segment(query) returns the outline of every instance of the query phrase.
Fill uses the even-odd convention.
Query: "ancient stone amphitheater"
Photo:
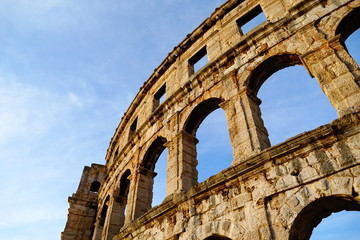
[[[67,224],[62,235],[63,240],[78,239],[141,239],[145,240],[178,239],[184,240],[225,239],[309,239],[313,229],[324,218],[341,210],[360,210],[360,112],[360,71],[358,65],[347,51],[344,41],[360,27],[360,0],[228,0],[178,45],[172,51],[143,85],[124,115],[111,140],[106,156],[106,166],[95,164],[85,168],[77,192],[68,199],[70,205]],[[269,76],[279,70],[294,65],[302,65],[316,80],[338,114],[338,119],[328,124],[295,136],[276,146],[270,146],[267,132],[262,119],[257,94],[259,89]],[[225,112],[233,154],[232,165],[201,183],[197,181],[196,131],[206,116],[219,107]],[[166,189],[166,198],[161,204],[151,209],[154,167],[160,154],[166,147],[168,151]],[[245,34],[241,27],[260,14],[267,16],[265,21]],[[194,66],[204,57],[208,58],[207,64],[199,69]]]

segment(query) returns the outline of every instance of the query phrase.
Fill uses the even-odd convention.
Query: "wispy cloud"
[[[74,99],[75,95],[69,95],[69,97],[59,95],[46,89],[39,88],[34,86],[19,82],[6,80],[2,78],[0,81],[0,123],[1,121],[0,130],[2,136],[0,144],[4,144],[5,142],[17,139],[35,139],[46,133],[49,129],[63,120],[67,116],[70,111],[79,106],[79,99]]]
[[[65,225],[68,205],[67,197],[76,191],[83,167],[92,163],[104,163],[104,157],[110,140],[121,117],[142,84],[173,48],[217,7],[225,1],[191,0],[141,0],[127,1],[111,0],[107,1],[71,0],[18,0],[0,1],[0,51],[2,55],[0,62],[0,180],[3,184],[0,203],[1,218],[0,223],[0,239],[15,240],[38,240],[58,239]],[[215,142],[212,138],[201,150],[201,142],[198,150],[199,154],[205,153]],[[216,127],[220,124],[216,119],[208,125],[216,134],[222,131]],[[228,139],[228,134],[225,130],[227,136],[214,137],[217,146],[225,143],[224,138]],[[209,153],[220,157],[222,151],[214,148],[215,152]],[[211,163],[205,161],[204,174]],[[213,174],[229,165],[216,168]],[[273,119],[275,123],[282,119]],[[164,174],[158,179],[164,179],[165,169]],[[163,201],[161,196],[156,201]],[[163,188],[160,182],[159,188]]]

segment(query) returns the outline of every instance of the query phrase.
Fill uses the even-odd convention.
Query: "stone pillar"
[[[359,110],[360,106],[360,90],[359,86],[360,81],[359,77],[360,75],[359,68],[356,63],[348,53],[341,41],[339,34],[320,47],[301,56],[301,60],[313,77],[316,77],[324,93],[325,93],[336,110],[338,115],[341,116]]]
[[[125,226],[132,222],[133,218],[133,211],[135,207],[135,200],[134,200],[136,196],[137,182],[138,177],[136,176],[139,175],[135,172],[136,173],[132,173],[128,178],[130,181],[129,189],[127,197],[127,206],[125,206],[124,213],[125,211],[124,223],[123,225]]]
[[[238,95],[219,105],[225,112],[228,124],[228,128],[233,151],[234,160],[232,165],[239,163],[247,157],[257,153],[269,147],[270,145],[268,134],[261,117],[260,105],[261,101],[245,87],[240,91]]]
[[[196,149],[196,145],[198,141],[195,137],[188,133],[184,131],[180,131],[172,140],[165,144],[168,149],[168,154],[167,177],[166,192],[166,196],[176,193],[187,191],[192,187],[197,184],[198,173],[196,167],[198,163],[196,157],[197,156]]]
[[[280,19],[284,17],[288,12],[283,1],[284,0],[260,0],[259,2],[268,20],[272,22],[275,22]]]
[[[109,218],[108,216],[110,211],[109,212],[110,197],[108,196],[104,202],[102,206],[101,211],[98,211],[96,220],[94,232],[92,240],[102,240],[106,239],[105,237],[107,234],[107,229]]]
[[[103,239],[111,240],[114,236],[118,234],[121,228],[124,224],[125,217],[124,213],[127,202],[127,198],[123,197],[115,197],[119,194],[115,194],[117,195],[113,197],[111,204],[111,208],[109,208],[109,213],[108,215],[109,219],[107,222],[107,233],[104,237]]]
[[[129,199],[133,199],[129,203],[127,211],[125,221],[125,225],[136,219],[148,211],[151,207],[153,193],[152,188],[153,190],[153,179],[157,174],[151,170],[147,169],[143,167],[141,167],[135,172],[134,176],[135,175],[131,182],[129,194]]]
[[[72,198],[70,196],[68,200],[70,205],[68,217],[65,230],[62,234],[61,237],[62,240],[70,240],[74,239],[89,240],[92,238],[92,228],[93,228],[96,216],[97,199],[96,198],[89,201],[91,199],[82,199],[74,194]]]
[[[92,240],[101,240],[102,233],[103,229],[103,227],[100,223],[101,221],[101,217],[98,217],[96,222],[95,225],[94,231],[93,235]]]
[[[101,183],[105,177],[106,171],[106,167],[102,165],[96,164],[92,164],[91,167],[84,167],[84,168],[80,183],[76,193],[71,196],[68,200],[70,205],[69,211],[68,218],[65,228],[61,235],[61,240],[71,240],[75,239],[82,240],[89,240],[93,238],[94,225],[96,220],[97,213],[98,199],[98,193],[91,188],[92,184],[95,182]]]

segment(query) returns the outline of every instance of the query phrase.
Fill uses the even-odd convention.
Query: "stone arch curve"
[[[131,171],[130,169],[126,169],[121,175],[121,177],[119,183],[119,196],[124,197],[128,194],[130,183],[129,177],[131,176]]]
[[[156,168],[155,167],[156,162],[163,151],[166,148],[165,145],[167,141],[166,138],[159,136],[155,138],[155,139],[147,149],[143,157],[142,156],[142,161],[140,165],[140,166],[152,171]]]
[[[184,124],[180,133],[183,146],[181,154],[182,154],[181,160],[183,165],[184,172],[187,172],[182,176],[185,176],[184,181],[187,185],[182,189],[186,191],[199,183],[198,160],[198,152],[197,145],[199,141],[196,137],[197,131],[200,125],[208,116],[211,113],[217,109],[221,108],[226,118],[226,123],[225,123],[228,133],[232,133],[231,132],[227,111],[222,104],[230,103],[230,100],[225,101],[222,97],[214,97],[212,93],[212,96],[198,103],[194,106],[189,107],[186,112]],[[214,168],[214,172],[220,172],[223,168],[218,169]],[[230,134],[228,136],[231,144],[231,138]],[[234,150],[232,143],[231,145],[232,150]]]
[[[353,9],[349,9],[340,21],[335,25],[334,32],[334,36],[341,34],[342,40],[344,41],[354,32],[358,29],[360,28],[360,7],[358,7]]]
[[[228,220],[218,220],[216,221],[211,221],[198,227],[196,230],[191,233],[190,234],[189,239],[194,240],[199,240],[214,239],[210,237],[218,236],[223,238],[219,238],[221,239],[230,239],[235,240],[242,239],[243,236],[245,231],[242,227],[236,224],[236,222]]]
[[[311,235],[314,228],[325,218],[331,215],[332,213],[337,212],[344,210],[349,211],[360,211],[360,203],[359,199],[355,199],[352,195],[333,195],[332,196],[320,198],[312,202],[302,209],[295,219],[291,227],[289,235],[289,240],[305,240],[309,239]]]
[[[153,193],[154,177],[157,175],[154,171],[156,162],[161,154],[165,148],[166,138],[159,136],[158,135],[146,149],[144,155],[140,155],[140,163],[135,171],[136,171],[135,176],[136,174],[133,192],[135,200],[132,204],[133,207],[132,212],[132,218],[135,219],[147,212],[151,207],[153,200]]]
[[[230,238],[222,236],[220,236],[216,234],[214,235],[212,235],[204,239],[205,240],[231,240]]]
[[[167,239],[175,238],[203,240],[214,235],[226,236],[234,240],[266,229],[266,215],[257,221],[244,218],[252,215],[252,210],[258,210],[265,214],[261,199],[285,194],[288,182],[294,192],[302,190],[308,182],[315,182],[316,169],[312,169],[300,176],[307,178],[307,182],[300,182],[297,170],[287,172],[287,163],[300,156],[305,158],[314,145],[325,148],[344,139],[351,147],[328,148],[322,153],[316,153],[314,159],[323,158],[326,154],[335,158],[339,155],[348,156],[348,152],[356,152],[357,158],[358,137],[350,139],[350,134],[358,134],[358,115],[344,116],[359,110],[359,88],[354,83],[359,76],[336,35],[336,28],[354,8],[360,5],[358,0],[319,1],[291,0],[286,5],[284,1],[261,2],[260,6],[268,21],[245,35],[239,34],[239,23],[255,14],[259,1],[242,1],[228,0],[175,48],[146,81],[130,105],[118,126],[110,143],[106,157],[106,173],[98,196],[81,196],[86,204],[84,217],[96,222],[94,240],[100,240],[102,228],[99,224],[99,218],[104,207],[104,201],[110,193],[110,206],[115,201],[114,194],[124,169],[130,168],[132,174],[127,221],[116,239],[131,239],[135,236],[144,236],[144,231],[155,231],[166,228]],[[339,121],[290,139],[265,151],[270,145],[263,122],[256,93],[269,76],[278,70],[297,64],[305,65],[312,76],[316,77],[325,93],[342,117]],[[190,148],[196,145],[196,130],[207,115],[218,107],[224,110],[227,118],[234,159],[232,167],[221,172],[207,181],[196,186],[196,151]],[[289,229],[301,209],[311,201],[323,197],[314,193],[309,200],[303,197],[300,205],[291,201],[288,193],[279,206],[283,212],[273,211],[269,222],[274,224],[285,239],[289,236]],[[151,210],[152,192],[152,182],[155,175],[154,170],[157,159],[166,146],[169,150],[167,188],[167,198],[162,205]],[[191,74],[192,60],[201,54],[205,45],[209,63],[199,72]],[[217,209],[206,202],[207,196],[219,193],[220,189],[229,190],[218,200],[232,208],[228,211],[222,206]],[[264,176],[275,183],[264,191],[251,191],[252,187],[260,186]],[[330,170],[320,178],[330,177],[353,166],[349,163]],[[167,216],[177,221],[177,227],[163,225]],[[180,205],[190,214],[172,215]],[[219,215],[215,216],[206,207],[218,210]],[[103,230],[111,233],[109,223]],[[229,220],[242,219],[236,225]],[[195,221],[190,222],[187,215],[192,215]],[[344,26],[337,29],[350,33]],[[97,207],[97,212],[91,213],[93,206]],[[89,229],[78,229],[78,232],[94,230]],[[163,102],[159,105],[160,96],[164,96]],[[351,197],[351,190],[344,195]],[[252,209],[255,204],[262,208]],[[285,231],[282,224],[287,224]],[[332,196],[328,192],[324,196]]]
[[[296,54],[284,53],[286,54],[282,54],[274,55],[266,59],[256,66],[245,81],[244,85],[248,87],[253,94],[257,95],[258,92],[263,83],[273,74],[278,71],[284,68],[296,65],[302,65],[301,61],[298,55]]]
[[[111,202],[109,202],[109,207],[108,211],[109,211],[107,218],[109,218],[107,221],[107,225],[108,225],[106,234],[108,239],[112,239],[120,230],[123,226],[125,222],[125,218],[127,214],[126,210],[128,203],[128,196],[130,185],[130,181],[129,177],[131,176],[131,169],[127,169],[121,173],[121,177],[113,194],[113,198]]]
[[[213,97],[203,101],[192,109],[192,110],[186,121],[185,120],[184,128],[183,128],[186,133],[190,134],[195,137],[197,129],[205,118],[212,112],[221,107],[219,106],[223,101],[224,103],[224,100],[220,98]]]

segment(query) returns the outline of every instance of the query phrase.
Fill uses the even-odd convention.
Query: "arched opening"
[[[222,109],[218,108],[209,114],[203,121],[198,129],[196,133],[196,137],[199,141],[196,147],[197,148],[198,172],[198,182],[203,182],[208,178],[218,173],[222,170],[228,168],[231,164],[233,158],[232,153],[232,149],[229,136],[226,117]]]
[[[103,207],[101,211],[100,217],[100,221],[99,223],[101,227],[103,227],[105,223],[106,218],[108,210],[109,201],[110,199],[108,195],[104,203]]]
[[[256,96],[260,88],[267,79],[276,72],[282,69],[287,67],[301,64],[301,61],[297,55],[293,54],[286,54],[282,55],[279,55],[273,56],[267,59],[258,66],[253,72],[250,78],[249,79],[248,86],[252,92],[253,92]]]
[[[90,192],[98,193],[100,186],[101,185],[100,182],[96,181],[92,182],[92,183],[90,187]]]
[[[337,27],[335,33],[336,35],[340,35],[345,44],[345,48],[351,57],[352,59],[347,58],[345,53],[345,61],[350,70],[355,73],[355,75],[359,76],[360,56],[360,6],[346,15],[341,21]],[[360,81],[358,76],[356,80],[358,85],[360,87]]]
[[[306,70],[301,64],[300,58],[296,55],[287,54],[270,57],[258,66],[250,78],[248,85],[250,89],[261,101],[260,109],[265,126],[268,132],[270,141],[272,145],[280,143],[287,139],[305,131],[311,130],[321,125],[328,123],[332,120],[337,118],[335,110],[315,79],[311,78]]]
[[[360,8],[357,8],[352,11],[346,16],[344,18],[337,27],[335,34],[336,35],[341,34],[342,37],[344,41],[347,40],[348,37],[358,29],[360,28]]]
[[[112,239],[118,233],[125,222],[126,212],[127,203],[130,184],[130,178],[131,172],[128,168],[123,174],[120,179],[118,195],[114,200],[112,205],[110,218],[109,222],[108,233],[108,239]]]
[[[360,8],[357,8],[352,11],[346,16],[345,16],[337,27],[336,31],[336,35],[341,34],[341,36],[345,43],[345,45],[349,53],[356,62],[359,67],[360,61],[360,32],[359,27],[360,29]]]
[[[117,216],[119,216],[120,217],[118,221],[116,221],[119,225],[119,230],[124,225],[126,214],[127,204],[128,196],[130,185],[130,180],[129,178],[131,174],[131,172],[129,169],[125,171],[120,180],[119,197],[117,202],[118,202]]]
[[[120,180],[119,196],[124,198],[128,198],[127,197],[129,191],[130,181],[129,176],[131,175],[131,171],[129,169],[125,171]]]
[[[155,166],[161,154],[165,148],[166,139],[162,137],[158,137],[150,146],[144,156],[143,161],[140,166],[139,173],[140,175],[138,180],[137,191],[137,201],[135,205],[136,208],[134,216],[136,218],[144,214],[150,209],[152,205],[153,199],[154,179],[157,175],[155,171]]]
[[[345,44],[349,53],[356,62],[359,68],[360,64],[360,29],[358,29],[353,33],[346,39]]]
[[[360,234],[360,230],[357,223],[360,223],[360,211],[346,211],[344,210],[340,212],[333,213],[328,217],[322,220],[320,224],[314,229],[310,238],[312,240],[328,240],[349,239],[355,239],[359,238]]]
[[[167,167],[167,160],[168,152],[167,148],[165,148],[157,159],[154,171],[154,172],[158,174],[154,177],[153,191],[153,195],[152,206],[160,205],[165,198],[166,194],[166,187]]]
[[[156,162],[165,148],[166,139],[162,137],[158,137],[151,145],[147,151],[144,157],[144,160],[141,166],[149,170],[154,171]]]
[[[217,235],[213,235],[204,239],[205,240],[232,240],[230,238],[223,236]]]
[[[185,125],[185,132],[192,136],[196,140],[186,142],[187,149],[192,149],[192,154],[190,155],[193,159],[191,166],[198,169],[193,171],[196,176],[193,177],[198,181],[196,182],[201,182],[231,165],[232,157],[232,152],[225,114],[220,108],[219,104],[223,101],[218,98],[211,98],[197,105],[190,115]]]
[[[102,236],[106,234],[105,228],[104,227],[108,213],[108,208],[110,200],[110,196],[107,196],[102,206],[102,208],[99,208],[99,212],[98,213],[94,231],[93,235],[93,239],[102,239]]]
[[[280,70],[271,75],[261,87],[258,93],[258,97],[263,102],[260,106],[263,120],[269,134],[269,138],[272,145],[280,143],[300,133],[314,129],[319,126],[326,124],[337,118],[336,110],[331,106],[330,102],[326,96],[322,91],[316,79],[310,77],[305,68],[299,64],[295,66],[289,67]]]
[[[351,197],[338,197],[334,196],[332,197],[328,197],[317,200],[305,207],[298,215],[294,221],[292,226],[290,230],[289,239],[292,240],[308,240],[312,234],[314,228],[319,225],[321,221],[329,216],[333,213],[345,210],[348,211],[360,211],[360,203],[356,201]]]
[[[206,100],[195,107],[185,124],[185,131],[195,137],[198,128],[202,122],[210,113],[219,108],[219,104],[223,101],[221,99],[217,98],[211,98],[207,100]]]

